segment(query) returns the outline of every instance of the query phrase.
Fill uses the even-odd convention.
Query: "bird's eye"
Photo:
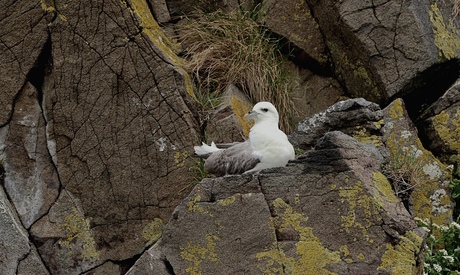
[[[264,112],[268,112],[268,108],[262,108],[261,110]]]

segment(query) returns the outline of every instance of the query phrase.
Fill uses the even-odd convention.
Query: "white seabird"
[[[263,169],[275,167],[282,167],[295,158],[295,152],[285,133],[279,129],[278,125],[279,121],[279,115],[274,105],[268,102],[258,102],[249,113],[245,116],[247,120],[253,120],[255,124],[250,130],[248,141],[236,143],[225,149],[218,148],[213,141],[210,146],[204,143],[202,146],[195,146],[194,148],[197,155],[206,159],[204,167],[207,172],[220,176],[231,174],[238,174],[258,172]]]

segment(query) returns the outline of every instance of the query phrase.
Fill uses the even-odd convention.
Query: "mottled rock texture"
[[[423,239],[414,232],[415,226],[410,215],[393,193],[389,182],[378,170],[382,159],[379,152],[373,145],[363,144],[340,132],[330,132],[317,142],[316,150],[308,152],[286,168],[271,169],[257,175],[233,176],[205,180],[195,187],[187,199],[177,207],[159,242],[143,255],[128,274],[140,274],[149,273],[168,274],[167,269],[175,274],[269,274],[325,274],[331,272],[342,274],[389,274],[395,267],[395,256],[399,263],[398,270],[406,274],[414,273],[420,268],[416,261]]]
[[[191,158],[193,147],[208,135],[226,143],[242,138],[249,128],[240,117],[250,108],[244,100],[231,96],[226,106],[212,116],[214,129],[202,129],[193,95],[193,84],[175,53],[179,47],[164,34],[158,23],[174,32],[173,24],[196,9],[213,10],[218,8],[251,10],[257,3],[251,0],[207,1],[150,0],[104,1],[5,1],[0,3],[0,82],[2,89],[0,102],[0,274],[183,274],[200,272],[207,274],[327,273],[352,274],[414,274],[420,272],[419,252],[423,237],[414,226],[412,215],[444,225],[452,219],[453,205],[447,185],[452,176],[447,164],[459,164],[459,84],[451,85],[459,76],[459,20],[453,16],[450,1],[314,1],[265,1],[256,16],[282,43],[281,51],[289,53],[286,71],[298,78],[301,86],[293,95],[299,115],[294,121],[302,120],[290,140],[307,152],[287,167],[265,171],[260,174],[207,179],[193,188],[196,160]],[[393,193],[387,164],[394,158],[409,160],[415,168],[416,180],[400,201]],[[359,98],[339,103],[329,108],[344,92],[351,96],[360,96],[376,103]],[[423,130],[423,145],[411,120],[423,113],[416,124]],[[391,102],[382,110],[377,103]]]
[[[28,274],[49,274],[45,266],[42,262],[36,250],[35,246],[29,240],[29,236],[27,232],[23,227],[12,206],[9,202],[5,193],[2,187],[0,187],[0,259],[0,273],[5,275]]]
[[[324,36],[332,57],[336,73],[353,96],[360,96],[378,102],[398,94],[413,92],[420,94],[424,87],[435,80],[425,79],[416,79],[421,74],[426,73],[425,77],[437,75],[446,82],[455,80],[452,76],[458,75],[458,61],[455,66],[456,73],[450,74],[447,60],[458,59],[460,52],[460,37],[458,31],[458,19],[453,15],[450,1],[431,2],[427,0],[421,1],[361,1],[357,0],[345,1],[317,1],[313,0],[309,2]]]
[[[419,121],[420,126],[425,136],[426,143],[429,149],[443,161],[446,163],[454,163],[458,166],[460,163],[460,83],[459,79],[455,84],[451,86],[443,96],[437,100],[421,118]]]
[[[116,261],[115,266],[124,265],[123,261],[141,253],[154,237],[149,230],[167,220],[174,208],[189,192],[193,176],[186,164],[194,146],[199,141],[198,126],[186,97],[192,90],[189,78],[181,68],[166,38],[153,18],[145,1],[112,1],[84,5],[77,1],[60,2],[38,1],[19,3],[12,1],[2,9],[2,21],[8,28],[2,28],[2,58],[0,64],[4,94],[1,98],[0,149],[6,191],[24,226],[30,230],[42,259],[53,274],[80,274],[108,261]]]

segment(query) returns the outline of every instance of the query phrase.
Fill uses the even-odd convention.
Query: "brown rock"
[[[42,50],[48,38],[47,27],[48,22],[43,9],[44,5],[42,1],[22,1],[6,0],[1,2],[0,7],[0,20],[2,23],[0,30],[0,37],[2,37],[0,45],[0,84],[2,88],[2,95],[0,99],[0,127],[8,122],[13,109],[14,99],[21,90],[26,81],[27,76],[35,65]]]
[[[417,256],[421,251],[422,239],[415,231],[415,223],[398,198],[393,193],[389,182],[378,170],[382,161],[378,151],[373,145],[365,145],[340,132],[329,132],[319,141],[314,151],[310,151],[287,167],[266,170],[257,175],[232,176],[205,180],[195,187],[191,194],[176,209],[159,242],[144,254],[127,274],[140,274],[157,271],[152,267],[158,267],[160,274],[168,274],[164,269],[180,274],[199,272],[206,274],[311,274],[333,272],[340,274],[387,274],[395,270],[404,274],[415,274],[421,269],[417,264]]]
[[[338,82],[334,78],[317,75],[308,70],[293,66],[292,65],[290,70],[299,80],[299,88],[292,93],[292,98],[298,113],[297,118],[293,121],[295,125],[306,118],[318,113],[322,112],[337,102],[342,95],[343,97],[343,92]]]
[[[416,84],[412,81],[421,71],[431,71],[429,78],[436,79],[433,74],[443,77],[451,70],[443,61],[457,58],[460,53],[460,37],[453,21],[458,20],[453,17],[449,8],[427,1],[329,1],[310,1],[315,16],[325,37],[334,62],[336,74],[343,82],[351,94],[356,97],[364,97],[369,100],[380,102],[396,95],[401,92],[415,92],[431,80],[425,80]]]
[[[143,234],[145,228],[155,219],[167,220],[176,205],[187,195],[193,176],[188,166],[192,148],[199,140],[196,122],[188,106],[187,94],[192,88],[166,38],[151,15],[146,2],[133,0],[128,2],[95,3],[91,5],[81,5],[79,1],[57,2],[57,17],[50,27],[51,36],[50,61],[53,65],[45,77],[43,86],[44,112],[47,124],[48,147],[62,183],[61,195],[55,206],[32,229],[34,238],[42,244],[39,251],[52,272],[57,274],[86,272],[108,260],[122,261],[141,253],[151,240]]]
[[[284,0],[269,0],[263,1],[262,10],[264,15],[263,20],[267,27],[273,32],[287,39],[298,52],[294,51],[297,62],[306,63],[315,63],[323,66],[327,63],[328,58],[324,41],[318,25],[311,14],[310,9],[305,0],[298,0],[294,1]]]

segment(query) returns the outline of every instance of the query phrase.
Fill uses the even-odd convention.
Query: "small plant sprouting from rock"
[[[211,13],[197,12],[195,16],[188,19],[178,25],[178,38],[186,50],[185,68],[191,72],[198,84],[198,94],[195,99],[197,101],[210,99],[215,100],[214,94],[220,96],[228,85],[233,84],[242,90],[253,102],[264,101],[270,101],[277,107],[280,113],[282,128],[289,132],[290,126],[289,121],[295,114],[295,108],[290,93],[295,90],[298,81],[282,68],[286,58],[280,52],[280,40],[273,38],[269,30],[262,25],[258,19],[262,13],[256,9],[250,12],[240,11],[223,11],[219,10]],[[208,106],[213,105],[206,102],[197,102],[198,105]]]
[[[419,226],[425,229],[427,233],[426,243],[424,257],[425,262],[424,265],[424,275],[453,274],[460,274],[460,232],[459,217],[456,222],[452,222],[449,226],[440,226],[431,222],[428,220],[424,220],[417,218],[415,218]]]
[[[395,153],[390,153],[390,158],[384,169],[384,173],[391,182],[393,186],[396,195],[404,201],[408,200],[410,194],[416,186],[422,183],[423,179],[423,161],[418,155],[418,150],[412,150],[406,148],[402,149],[398,149]]]
[[[188,167],[189,171],[192,173],[193,177],[194,178],[192,183],[194,184],[198,184],[201,180],[209,176],[204,167],[204,162],[202,159],[198,159],[192,156],[187,152],[176,152],[174,156],[175,162],[178,167]]]

